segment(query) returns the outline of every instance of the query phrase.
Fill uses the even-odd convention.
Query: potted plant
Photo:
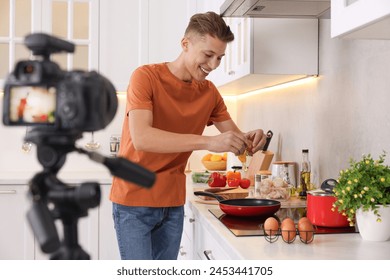
[[[375,161],[370,154],[362,156],[361,161],[350,160],[350,164],[349,169],[341,170],[339,175],[338,182],[334,188],[334,195],[336,198],[333,208],[347,216],[350,226],[354,226],[356,221],[359,231],[363,239],[379,241],[384,241],[390,238],[390,167],[384,163],[386,154],[384,151]],[[378,234],[382,236],[372,236],[372,232]],[[373,222],[373,224],[366,224],[369,222]],[[363,219],[368,217],[368,221]]]

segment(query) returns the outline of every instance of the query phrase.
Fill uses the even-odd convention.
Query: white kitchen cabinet
[[[112,214],[112,203],[109,199],[109,196],[111,185],[101,185],[102,196],[99,211],[99,259],[104,260],[120,260],[119,248],[118,247]]]
[[[148,45],[146,46],[148,50],[148,63],[154,63],[167,62],[172,61],[177,58],[181,51],[181,39],[182,39],[190,17],[192,13],[189,6],[189,0],[149,0]]]
[[[145,38],[148,34],[143,22],[148,20],[148,1],[132,0],[133,1],[123,0],[117,0],[113,1],[107,0],[100,0],[99,25],[100,23],[99,42],[100,51],[99,60],[99,69],[100,73],[107,77],[114,85],[117,91],[125,92],[128,85],[129,79],[131,74],[139,65],[147,62],[142,52],[146,49],[147,51],[147,46],[144,46]]]
[[[0,86],[2,90],[6,76],[12,71],[16,61],[23,59],[27,59],[29,56],[29,50],[24,46],[23,41],[25,35],[35,31],[41,30],[41,1],[25,0],[26,1],[2,0],[0,4],[1,17],[0,22]]]
[[[42,32],[54,35],[66,40],[72,41],[76,46],[74,54],[54,54],[51,56],[52,60],[59,64],[62,69],[69,70],[73,69],[92,70],[98,70],[98,48],[99,26],[98,22],[99,0],[26,0],[22,1],[6,0],[0,2],[0,8],[2,12],[2,18],[0,22],[0,65],[5,66],[0,68],[0,87],[3,87],[6,76],[12,71],[16,61],[29,59],[30,53],[23,43],[25,36],[31,33]]]
[[[220,92],[224,95],[235,95],[280,84],[314,75],[318,75],[318,19],[306,19],[244,18],[232,19],[232,29],[235,34],[235,40],[227,54],[224,71],[229,77],[226,83],[217,85]]]
[[[194,224],[196,221],[194,217],[194,215],[192,211],[189,207],[187,203],[184,207],[184,224],[182,237],[178,258],[180,260],[192,260],[194,257]]]
[[[53,54],[50,58],[59,64],[62,69],[69,70],[77,69],[78,70],[98,70],[99,54],[99,0],[42,0],[42,31],[72,42],[75,44],[75,50],[73,54]]]
[[[30,207],[27,197],[28,186],[24,185],[10,184],[5,185],[0,185],[0,260],[30,260],[34,259],[34,237],[26,218],[26,214]]]
[[[386,0],[346,0],[342,1],[338,0],[331,0],[331,37],[345,38],[350,39],[390,39],[390,1]]]
[[[200,217],[196,217],[196,222],[194,225],[194,258],[204,260],[226,260],[231,259],[228,253],[225,248],[224,248],[217,242],[216,238],[207,228],[201,221]]]
[[[181,50],[180,45],[191,11],[190,0],[169,0],[165,1],[155,0],[118,0],[114,1],[104,0],[100,0],[100,36],[99,43],[100,47],[99,68],[100,72],[111,80],[118,91],[122,92],[126,91],[131,74],[139,66],[145,64],[166,62],[174,60],[179,54]]]

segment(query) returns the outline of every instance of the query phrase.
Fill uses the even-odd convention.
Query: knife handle
[[[266,137],[266,142],[263,148],[262,147],[262,151],[267,151],[268,147],[273,136],[273,132],[270,130],[269,130],[266,135],[267,139]]]

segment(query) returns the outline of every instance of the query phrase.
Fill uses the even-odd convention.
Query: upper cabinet
[[[227,53],[224,64],[222,68],[224,78],[221,84],[216,84],[223,95],[236,95],[259,89],[265,88],[303,78],[313,75],[318,75],[318,19],[292,19],[258,18],[254,19],[246,18],[227,19],[232,21],[232,29],[235,34],[235,39]]]
[[[15,62],[21,59],[25,59],[29,57],[29,50],[24,46],[23,41],[25,35],[30,33],[35,30],[40,29],[40,18],[32,16],[40,13],[40,8],[35,8],[39,5],[34,5],[32,0],[21,1],[7,0],[1,0],[0,5],[0,83],[1,89],[7,75],[11,72],[14,66]]]
[[[24,46],[24,37],[30,33],[39,32],[48,33],[66,40],[72,41],[76,46],[74,54],[53,54],[52,59],[59,64],[62,69],[66,70],[77,69],[90,70],[98,68],[98,16],[99,0],[0,0],[0,66],[0,86],[2,87],[6,77],[13,69],[16,62],[20,60],[25,60],[30,58],[30,51]]]
[[[99,33],[99,20],[98,16],[99,4],[99,0],[42,0],[42,31],[72,42],[75,44],[75,50],[73,54],[53,54],[52,59],[60,65],[61,69],[68,70],[98,70],[98,61],[99,47],[98,43]]]
[[[145,47],[148,51],[148,63],[160,63],[175,60],[179,55],[181,51],[181,41],[190,18],[192,15],[191,4],[189,3],[195,0],[149,0],[149,7],[148,11],[149,15],[148,28],[148,43]]]
[[[132,72],[139,66],[150,63],[158,63],[174,60],[180,53],[180,42],[183,35],[190,16],[195,7],[194,0],[131,0],[117,0],[113,1],[107,0],[100,0],[100,33],[99,44],[100,48],[99,63],[99,68],[100,72],[111,80],[118,91],[126,91]]]
[[[331,34],[332,38],[339,37],[339,38],[358,39],[390,39],[390,1],[386,0],[378,0],[374,1],[370,0],[331,0]]]
[[[143,29],[140,23],[142,19],[148,16],[147,9],[148,5],[148,1],[139,1],[117,0],[113,1],[107,0],[100,0],[99,22],[100,26],[99,47],[100,47],[99,62],[99,71],[113,83],[117,91],[126,91],[131,72],[140,64],[145,60],[141,52],[143,43],[147,35],[147,31]]]

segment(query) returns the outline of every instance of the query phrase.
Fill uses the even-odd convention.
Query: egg
[[[285,242],[290,243],[294,241],[296,236],[296,228],[294,223],[286,222],[281,227],[282,237]]]
[[[300,225],[304,222],[310,222],[310,220],[306,217],[301,217],[298,222],[298,231],[300,227]]]
[[[279,223],[277,219],[273,217],[270,217],[266,219],[263,226],[265,233],[270,236],[275,235],[277,234],[279,227]]]
[[[308,243],[310,243],[313,239],[314,230],[313,226],[310,221],[303,221],[302,223],[298,225],[298,229],[300,238],[303,242]]]
[[[281,229],[283,229],[283,227],[285,224],[289,224],[295,226],[293,219],[292,219],[288,217],[284,219],[283,220],[281,224]]]

